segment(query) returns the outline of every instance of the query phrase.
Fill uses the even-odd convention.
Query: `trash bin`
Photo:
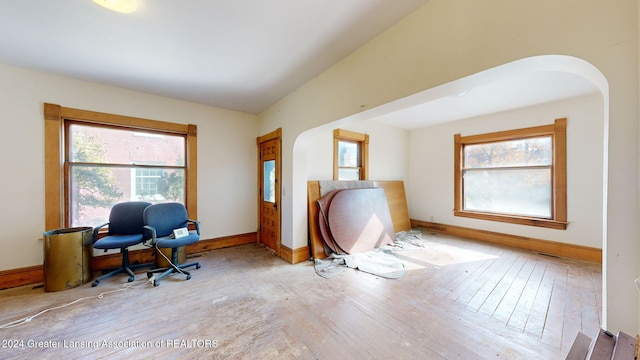
[[[165,257],[158,253],[156,253],[156,258],[155,265],[159,268],[163,268],[171,266],[169,262]],[[177,248],[178,254],[178,265],[184,263],[186,260],[186,246],[182,246]],[[158,251],[165,255],[170,261],[172,257],[172,248],[157,248],[156,251]]]
[[[73,288],[86,283],[92,279],[92,272],[91,268],[92,258],[92,227],[75,227],[48,231],[44,233],[44,287],[45,291],[58,291]]]

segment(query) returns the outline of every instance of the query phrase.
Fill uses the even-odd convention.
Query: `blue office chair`
[[[143,242],[144,238],[143,233],[144,229],[143,212],[152,203],[137,201],[114,204],[110,212],[109,221],[94,228],[93,233],[93,247],[97,249],[120,249],[122,256],[122,262],[121,266],[97,278],[92,284],[93,288],[98,285],[100,281],[121,273],[125,273],[129,275],[128,282],[134,281],[134,274],[129,263],[128,247],[138,244]],[[100,229],[108,225],[108,234],[98,240],[98,236]]]
[[[180,203],[162,203],[152,205],[145,209],[143,214],[145,226],[145,239],[150,239],[152,245],[159,249],[162,248],[171,248],[171,255],[170,266],[165,268],[154,269],[147,272],[148,278],[152,278],[154,274],[161,273],[153,279],[153,285],[158,286],[161,279],[171,274],[178,273],[186,275],[186,280],[191,279],[191,274],[183,269],[191,267],[200,268],[199,262],[179,264],[178,253],[178,248],[197,242],[200,236],[199,221],[188,219],[188,215],[185,206]],[[195,230],[189,231],[183,234],[174,235],[174,230],[187,228],[190,222],[195,225]]]

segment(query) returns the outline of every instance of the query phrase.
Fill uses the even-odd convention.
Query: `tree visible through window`
[[[68,184],[70,216],[70,226],[94,226],[106,220],[113,204],[124,201],[143,200],[154,203],[172,201],[184,203],[185,171],[185,136],[172,134],[144,133],[127,129],[88,124],[70,121],[66,125],[67,152],[68,156],[65,162],[69,169]]]
[[[560,119],[553,125],[465,137],[455,135],[456,167],[456,192],[455,215],[557,228],[566,228],[566,119]]]
[[[124,195],[120,192],[115,179],[108,168],[97,168],[85,166],[86,167],[71,167],[71,182],[73,185],[70,189],[70,198],[79,204],[83,204],[83,206],[72,206],[72,212],[71,217],[74,219],[80,219],[83,215],[83,208],[98,208],[110,206]],[[104,145],[97,138],[87,133],[81,132],[74,135],[72,158],[79,163],[100,163],[106,161]]]

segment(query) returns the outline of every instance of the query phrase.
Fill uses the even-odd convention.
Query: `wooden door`
[[[271,133],[258,138],[259,167],[258,171],[259,175],[258,207],[259,211],[258,217],[259,221],[258,240],[261,243],[267,248],[273,251],[279,256],[281,240],[280,237],[280,229],[281,225],[280,208],[281,193],[280,188],[280,168],[281,130],[279,129]]]

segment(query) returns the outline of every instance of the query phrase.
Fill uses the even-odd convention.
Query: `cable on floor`
[[[68,303],[61,305],[45,309],[33,315],[1,325],[0,324],[0,329],[4,329],[11,328],[25,324],[29,322],[38,316],[50,311],[60,309],[77,303],[81,301],[94,298],[101,299],[106,295],[113,293],[124,291],[128,289],[136,289],[147,285],[153,283],[150,281],[145,281],[142,285],[133,286],[129,283],[124,283],[124,288],[120,289],[112,290],[103,292],[95,296],[89,296],[80,298]]]

